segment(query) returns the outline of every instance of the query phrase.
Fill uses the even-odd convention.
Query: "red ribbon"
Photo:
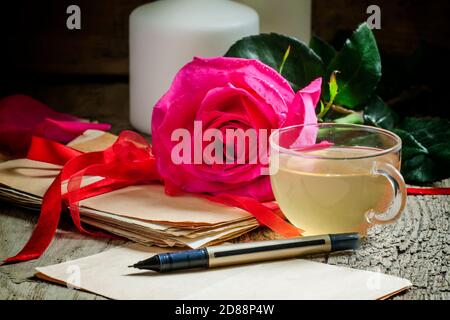
[[[407,191],[408,195],[450,195],[450,188],[416,188],[410,187],[412,188],[407,188]]]
[[[25,156],[28,150],[33,136],[38,136],[51,139],[62,143],[66,143],[74,139],[87,130],[92,129],[108,131],[112,125],[106,124],[85,122],[80,119],[70,115],[57,112],[40,102],[26,95],[13,95],[0,100],[0,149],[2,152],[15,157],[21,157]]]
[[[38,258],[42,255],[51,242],[57,229],[63,204],[69,208],[72,220],[79,231],[94,236],[109,236],[105,233],[86,230],[81,223],[78,204],[81,200],[122,188],[133,185],[157,182],[164,183],[157,170],[155,157],[153,156],[151,147],[144,138],[132,131],[124,131],[119,136],[116,142],[110,147],[103,151],[97,152],[82,153],[59,143],[41,137],[33,137],[27,158],[33,160],[63,165],[62,169],[44,195],[39,220],[30,238],[24,247],[16,256],[6,259],[6,263],[25,261]],[[225,194],[212,195],[202,194],[195,194],[201,197],[216,202],[240,208],[254,215],[260,224],[267,226],[276,232],[286,237],[292,237],[299,236],[302,231],[292,225],[276,214],[277,208],[270,204],[263,204],[252,198]],[[84,176],[97,176],[103,179],[82,187],[81,183]],[[181,191],[165,183],[166,194],[173,195]],[[62,192],[63,182],[67,182],[67,192]]]

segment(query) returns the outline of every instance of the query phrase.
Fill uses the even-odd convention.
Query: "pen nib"
[[[160,264],[158,256],[154,256],[150,258],[139,262],[133,265],[129,266],[131,268],[143,269],[148,270],[159,271],[160,269]]]

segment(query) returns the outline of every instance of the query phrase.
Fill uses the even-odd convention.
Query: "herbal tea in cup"
[[[271,149],[270,167],[272,188],[276,199],[282,211],[291,223],[304,230],[304,235],[312,235],[332,233],[359,232],[364,235],[370,225],[390,223],[398,219],[404,208],[406,201],[405,183],[399,171],[400,167],[401,138],[388,131],[366,126],[338,124],[315,124],[297,126],[279,129],[272,134],[270,139]],[[312,144],[304,145],[305,137]]]

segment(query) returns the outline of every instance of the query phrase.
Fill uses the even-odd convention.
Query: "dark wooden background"
[[[8,1],[4,0],[0,10],[0,58],[0,97],[10,94],[20,92],[31,94],[47,103],[57,103],[60,108],[70,111],[70,107],[60,95],[54,92],[59,89],[51,86],[78,84],[82,85],[93,84],[128,83],[128,17],[131,11],[149,0],[72,0]],[[449,50],[450,21],[450,2],[437,0],[328,0],[313,0],[312,28],[314,33],[338,46],[347,35],[361,22],[367,19],[366,9],[371,3],[381,6],[382,29],[375,32],[381,50],[384,55],[406,57],[422,45],[426,45]],[[66,7],[71,4],[77,4],[81,7],[82,23],[82,30],[71,31],[66,28]],[[124,96],[124,104],[128,99]]]

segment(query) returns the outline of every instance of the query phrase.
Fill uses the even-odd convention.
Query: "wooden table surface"
[[[384,273],[409,279],[413,284],[413,288],[393,299],[450,299],[450,196],[419,196],[408,198],[407,208],[400,220],[396,224],[385,226],[378,226],[370,230],[367,239],[360,250],[355,253],[334,255],[316,259],[332,264]],[[79,234],[67,219],[63,219],[57,234],[50,247],[40,259],[19,264],[0,266],[0,299],[103,299],[103,297],[42,281],[34,277],[34,268],[92,255],[124,243],[118,240],[95,239]],[[128,121],[128,86],[124,83],[110,83],[106,84],[80,84],[76,86],[68,84],[27,88],[26,92],[55,108],[84,117],[112,123],[114,133],[131,128]],[[37,220],[37,212],[17,207],[5,202],[0,202],[0,260],[16,254],[28,239]],[[272,238],[273,234],[266,229],[262,229],[244,236],[240,240],[248,240]],[[441,183],[448,187],[450,179]]]

